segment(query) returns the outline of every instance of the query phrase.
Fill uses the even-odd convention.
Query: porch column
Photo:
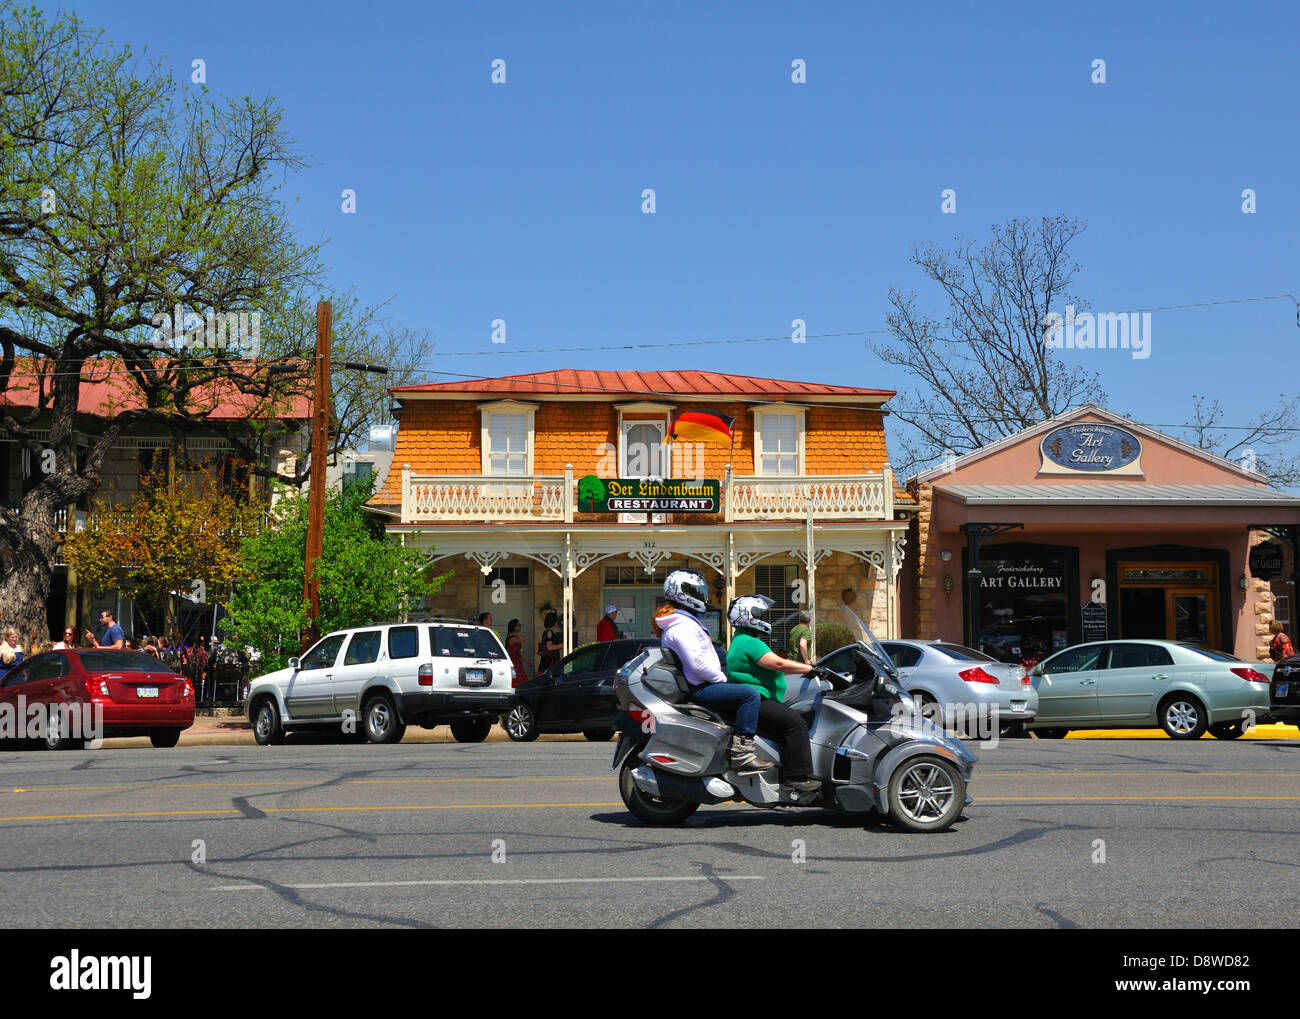
[[[572,643],[572,625],[574,616],[573,595],[574,564],[571,532],[566,532],[565,539],[565,551],[562,577],[563,581],[562,608],[562,654],[567,656],[573,650]]]
[[[807,500],[806,570],[807,576],[807,598],[808,610],[811,616],[811,634],[809,640],[809,659],[816,662],[816,589],[815,580],[816,576],[814,530],[814,509],[815,497],[810,496]]]
[[[728,617],[728,610],[732,601],[735,597],[735,586],[736,576],[735,565],[734,532],[728,529],[727,534],[727,545],[725,554],[723,603],[721,607],[721,614],[722,632],[728,645],[731,639],[731,629]]]

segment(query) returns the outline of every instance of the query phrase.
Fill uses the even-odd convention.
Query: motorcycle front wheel
[[[898,826],[912,832],[937,832],[948,828],[960,815],[965,803],[965,784],[957,768],[945,760],[928,756],[909,759],[899,766],[891,777],[888,789],[889,818]]]
[[[643,823],[654,825],[676,824],[686,819],[698,809],[699,804],[691,801],[671,799],[656,799],[641,791],[636,785],[632,773],[639,764],[634,753],[622,766],[619,778],[620,794],[627,808]]]

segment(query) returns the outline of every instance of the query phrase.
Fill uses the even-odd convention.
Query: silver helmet
[[[670,573],[665,580],[663,590],[664,596],[671,604],[699,613],[706,611],[708,599],[708,587],[705,578],[697,571],[689,569],[679,569]]]
[[[733,599],[729,607],[728,620],[734,628],[750,630],[771,635],[771,624],[761,617],[774,603],[772,599],[763,595],[743,595]]]

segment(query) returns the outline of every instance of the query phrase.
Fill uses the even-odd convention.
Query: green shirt
[[[806,664],[808,660],[806,654],[800,649],[799,644],[800,639],[806,639],[811,649],[812,637],[810,626],[799,622],[791,631],[788,644],[791,659]]]
[[[726,671],[731,682],[742,683],[757,688],[762,698],[783,702],[786,690],[786,679],[782,672],[758,666],[758,661],[772,649],[760,639],[747,633],[737,632],[733,638],[727,654]]]

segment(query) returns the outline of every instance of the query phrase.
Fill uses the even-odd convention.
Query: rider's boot
[[[775,766],[773,762],[759,756],[752,737],[733,736],[729,752],[729,762],[731,769],[740,773],[752,773],[769,769]]]
[[[789,779],[781,781],[782,787],[791,789],[800,793],[806,793],[815,791],[820,789],[823,783],[818,780],[810,778],[805,778],[801,779]]]

